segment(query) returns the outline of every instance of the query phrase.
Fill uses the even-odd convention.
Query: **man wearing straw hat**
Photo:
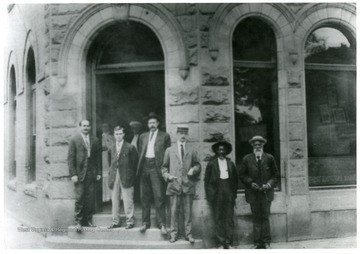
[[[253,153],[248,154],[243,159],[240,174],[240,179],[245,185],[245,193],[246,201],[250,204],[253,221],[253,226],[254,244],[253,248],[260,249],[264,248],[269,250],[271,241],[270,228],[270,224],[269,220],[271,203],[274,198],[274,187],[276,186],[279,176],[279,172],[274,157],[270,154],[264,152],[263,148],[267,141],[266,139],[261,136],[254,136],[249,141],[253,148]]]
[[[177,128],[177,136],[178,140],[177,143],[172,146],[165,151],[164,161],[162,167],[162,174],[165,180],[168,184],[166,193],[170,198],[171,219],[170,232],[170,242],[174,243],[177,239],[178,235],[178,229],[179,211],[181,206],[183,207],[185,231],[185,239],[192,243],[196,242],[192,236],[192,224],[191,217],[193,200],[195,192],[195,183],[201,171],[201,166],[198,158],[196,149],[187,142],[189,130],[188,125],[179,125]]]

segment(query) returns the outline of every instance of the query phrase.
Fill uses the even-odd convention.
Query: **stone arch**
[[[335,28],[343,32],[345,36],[349,39],[351,44],[355,46],[356,30],[356,10],[354,5],[344,3],[342,4],[334,3],[329,4],[318,4],[310,5],[304,10],[302,12],[298,21],[295,26],[295,36],[298,37],[301,42],[301,46],[302,50],[304,49],[305,41],[312,31],[323,26],[327,26]]]
[[[14,51],[10,51],[7,66],[7,71],[6,80],[5,84],[8,84],[4,87],[6,88],[4,92],[4,101],[7,102],[11,91],[11,87],[10,76],[11,68],[13,67],[15,72],[16,88],[15,86],[16,92],[15,97],[19,92],[19,77],[17,64],[16,55]]]
[[[66,35],[60,53],[58,76],[59,85],[65,85],[71,77],[74,70],[79,70],[84,63],[84,59],[91,43],[101,29],[116,22],[122,22],[128,20],[136,21],[144,24],[150,28],[157,36],[162,46],[165,58],[165,66],[169,69],[177,69],[184,80],[187,76],[189,71],[189,65],[188,54],[180,26],[171,13],[163,7],[159,5],[147,4],[99,4],[88,7],[83,13],[74,23]]]
[[[231,42],[232,35],[235,28],[242,19],[249,17],[255,17],[261,19],[271,26],[277,39],[288,36],[292,33],[292,26],[291,24],[294,19],[292,12],[286,5],[261,3],[244,3],[242,4],[227,4],[220,7],[215,14],[210,26],[209,50],[212,59],[216,60],[220,50],[220,48],[229,47],[229,43]],[[277,43],[279,48],[282,44]]]

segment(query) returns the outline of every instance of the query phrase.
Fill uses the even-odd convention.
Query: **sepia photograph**
[[[336,249],[357,250],[357,243],[356,92],[357,9],[360,5],[355,1],[264,1],[206,2],[83,2],[19,2],[2,4],[3,82],[3,164],[4,218],[2,224],[4,249],[174,249]]]

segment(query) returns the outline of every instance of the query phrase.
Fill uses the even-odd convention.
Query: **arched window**
[[[15,70],[14,66],[11,66],[10,73],[10,82],[9,87],[10,85],[9,94],[9,144],[10,148],[9,153],[9,166],[10,164],[9,174],[10,180],[16,177],[16,120],[17,104],[17,100],[16,79]]]
[[[356,56],[355,41],[347,33],[331,27],[323,27],[313,31],[306,40],[305,47],[306,98],[307,114],[307,126],[308,148],[309,185],[314,187],[319,186],[352,185],[356,183],[356,99]]]
[[[28,173],[28,177],[27,181],[31,183],[31,182],[35,181],[36,177],[36,76],[34,51],[31,47],[28,52],[26,66],[26,96],[27,116],[26,120],[27,130],[27,159],[26,161]]]
[[[265,152],[268,152],[274,155],[278,162],[280,157],[279,152],[279,141],[277,79],[276,58],[277,52],[275,35],[271,27],[261,20],[254,18],[247,18],[240,22],[234,31],[232,44],[233,46],[234,100],[235,120],[235,132],[236,162],[238,166],[245,155],[252,152],[252,147],[248,144],[248,140],[255,135],[261,135],[269,141],[264,148]]]

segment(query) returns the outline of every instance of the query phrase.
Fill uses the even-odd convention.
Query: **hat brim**
[[[219,141],[221,142],[218,142],[212,145],[212,147],[211,147],[213,152],[216,154],[218,147],[222,145],[223,146],[225,147],[226,151],[226,155],[230,154],[232,151],[232,146],[229,142],[223,141]]]
[[[265,144],[267,143],[267,140],[266,139],[256,138],[257,139],[253,139],[249,140],[249,144],[251,144],[256,141],[259,141]]]
[[[143,121],[147,123],[150,119],[157,119],[160,123],[162,119],[160,116],[156,115],[151,115],[153,116],[147,116],[143,118]]]

